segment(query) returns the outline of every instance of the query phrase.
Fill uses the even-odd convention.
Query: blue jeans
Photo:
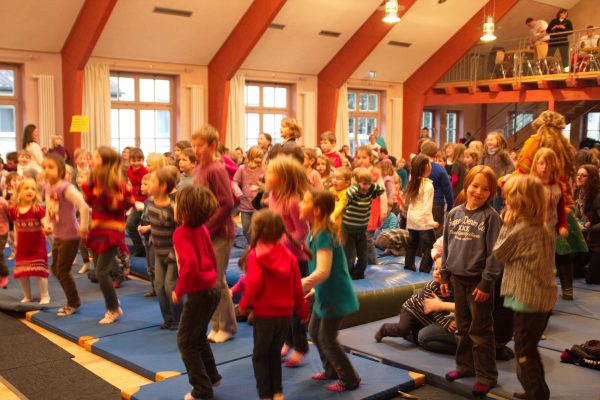
[[[432,352],[453,355],[455,354],[457,345],[455,335],[443,327],[439,324],[435,323],[424,327],[418,332],[418,342],[420,346],[427,350]]]
[[[173,261],[169,261],[167,257],[155,256],[155,266],[154,270],[155,274],[154,287],[157,295],[162,316],[165,322],[170,323],[179,323],[181,311],[181,305],[175,305],[172,301],[172,293],[175,289],[177,283],[178,273],[177,264]]]

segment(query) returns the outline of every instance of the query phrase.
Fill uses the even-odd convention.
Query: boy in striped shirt
[[[366,233],[370,215],[372,201],[384,193],[384,189],[380,186],[372,182],[372,174],[367,168],[356,168],[353,172],[353,179],[355,183],[349,187],[346,193],[346,206],[342,220],[342,231],[344,235],[344,249],[348,264],[350,274],[353,279],[363,279],[365,270],[367,265],[367,240]]]

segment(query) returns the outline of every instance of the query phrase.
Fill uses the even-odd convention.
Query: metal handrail
[[[530,36],[517,38],[500,40],[489,43],[481,43],[475,46],[452,67],[441,79],[439,83],[466,81],[473,85],[482,80],[491,79],[497,66],[495,58],[498,51],[511,51],[514,65],[506,72],[510,72],[510,78],[518,81],[528,73],[533,73],[532,64],[538,63],[538,60],[530,60],[528,66],[529,71],[525,71],[523,67],[526,53],[531,58],[531,49]],[[579,47],[582,35],[591,29],[600,29],[600,27],[595,27],[556,33],[547,34],[551,37],[555,35],[568,35],[569,43],[569,52],[568,57],[569,65],[578,66],[579,60]],[[542,67],[538,64],[534,75],[545,75]],[[594,65],[600,70],[600,59]],[[546,73],[550,72],[547,60],[546,62]],[[575,68],[571,68],[568,73],[576,73]],[[505,77],[504,64],[500,70]]]

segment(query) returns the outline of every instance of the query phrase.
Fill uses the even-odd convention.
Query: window
[[[600,112],[589,112],[587,115],[587,132],[586,134],[587,138],[591,138],[596,140],[600,140]]]
[[[458,123],[458,112],[448,111],[446,114],[446,138],[445,143],[457,143]]]
[[[563,136],[569,141],[570,141],[571,135],[571,125],[570,123],[566,125],[562,132]]]
[[[422,117],[422,124],[420,128],[420,129],[427,128],[428,128],[429,132],[433,132],[433,123],[434,123],[433,119],[434,115],[433,116],[433,111],[427,111],[427,110],[423,112]]]
[[[370,91],[359,89],[350,89],[348,93],[349,129],[349,138],[351,153],[355,153],[356,148],[362,145],[369,143],[368,136],[373,133],[376,128],[379,130],[381,118],[381,103],[382,93],[377,91]]]
[[[273,140],[273,144],[282,142],[283,140],[280,135],[281,120],[291,115],[291,86],[283,84],[275,83],[248,82],[245,86],[244,94],[245,106],[245,145],[246,149],[257,144],[258,136],[262,131],[271,135]]]
[[[20,101],[20,88],[17,82],[19,82],[19,70],[17,66],[8,64],[0,64],[0,148],[4,154],[11,152],[16,150],[17,131],[20,131],[19,117],[20,113],[19,107]]]
[[[153,152],[162,153],[171,151],[174,139],[174,78],[170,76],[147,75],[115,72],[110,75],[111,107],[111,146],[121,151],[124,147],[131,146],[140,147],[146,155]]]
[[[514,135],[520,130],[528,125],[533,121],[534,117],[533,112],[515,111],[517,112],[509,112],[508,135]]]

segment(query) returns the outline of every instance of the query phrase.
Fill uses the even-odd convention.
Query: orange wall
[[[22,128],[29,123],[38,124],[39,115],[37,98],[38,94],[37,89],[37,80],[33,78],[36,75],[50,75],[54,76],[55,102],[55,127],[53,132],[47,132],[47,134],[63,133],[62,106],[62,80],[61,59],[60,54],[53,53],[0,49],[0,62],[6,63],[17,64],[21,66],[23,98],[22,103],[21,128],[17,127],[17,149],[21,140]]]
[[[569,10],[569,18],[572,22],[575,30],[584,29],[586,26],[591,25],[600,26],[600,9],[598,0],[580,0],[574,7]]]

